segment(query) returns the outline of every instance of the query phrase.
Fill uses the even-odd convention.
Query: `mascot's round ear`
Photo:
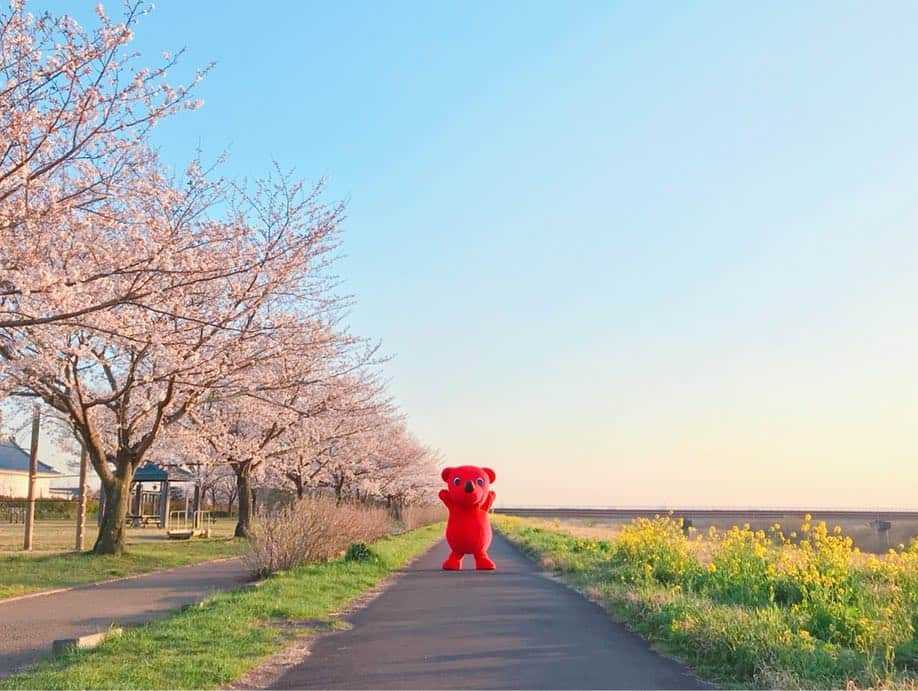
[[[496,474],[495,473],[492,469],[485,467],[482,468],[485,474],[487,474],[489,478],[489,482],[491,483],[495,482],[496,478]]]
[[[449,475],[452,474],[453,470],[451,467],[448,467],[443,469],[441,473],[441,477],[444,481],[448,482],[449,480]]]

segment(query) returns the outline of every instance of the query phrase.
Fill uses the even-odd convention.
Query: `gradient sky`
[[[493,465],[499,504],[616,505],[915,506],[918,486],[918,203],[915,193],[918,156],[917,3],[557,3],[187,2],[164,0],[138,29],[136,47],[151,56],[186,45],[185,71],[213,60],[218,64],[199,89],[204,109],[166,122],[155,135],[166,159],[182,166],[199,145],[207,158],[229,149],[228,174],[258,176],[275,160],[308,178],[328,177],[330,198],[347,199],[349,209],[341,275],[359,301],[350,318],[354,332],[380,338],[395,358],[385,370],[415,432],[453,464]],[[89,25],[92,4],[33,2],[32,9],[65,7]]]

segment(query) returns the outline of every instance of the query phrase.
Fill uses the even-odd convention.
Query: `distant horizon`
[[[500,477],[495,487],[497,497],[494,507],[498,509],[560,509],[657,511],[665,513],[671,510],[682,511],[705,511],[763,511],[797,513],[804,513],[808,511],[909,512],[918,512],[918,503],[886,504],[824,504],[817,501],[792,505],[772,504],[711,504],[673,503],[651,500],[641,504],[617,503],[544,503],[516,500],[503,502]],[[61,472],[63,478],[77,478],[79,473],[66,469],[68,463],[78,463],[78,456],[69,457],[45,434],[40,438],[39,459]],[[23,449],[28,450],[30,442],[28,432],[20,429],[18,433],[7,428],[0,430],[0,437],[8,435]],[[98,489],[99,479],[92,471],[89,476],[89,484],[92,489]],[[147,462],[155,462],[155,458]]]

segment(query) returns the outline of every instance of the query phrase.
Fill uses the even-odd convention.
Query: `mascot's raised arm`
[[[488,515],[496,496],[489,486],[497,479],[494,471],[489,468],[473,466],[461,466],[442,470],[441,477],[447,484],[447,488],[440,491],[439,496],[448,509],[449,514],[446,529],[446,539],[452,552],[442,565],[443,570],[461,570],[463,555],[470,554],[474,555],[476,570],[494,570],[496,565],[486,554],[493,537]]]

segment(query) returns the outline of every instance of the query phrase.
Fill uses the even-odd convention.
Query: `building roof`
[[[29,452],[20,447],[12,437],[4,437],[0,436],[0,472],[7,471],[29,472],[30,458]],[[38,460],[38,473],[44,475],[62,475],[50,466]]]

